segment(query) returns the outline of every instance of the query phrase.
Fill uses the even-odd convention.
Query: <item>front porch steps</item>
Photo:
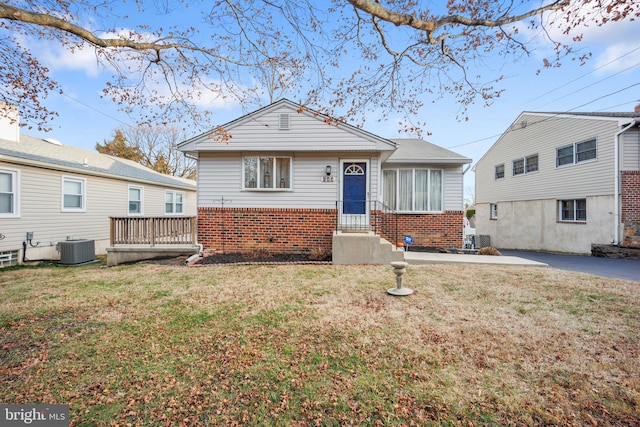
[[[387,265],[393,261],[404,261],[404,251],[399,250],[391,243],[372,232],[358,232],[334,231],[332,243],[332,260],[333,264],[383,264]]]

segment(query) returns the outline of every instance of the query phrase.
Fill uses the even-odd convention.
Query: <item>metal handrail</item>
[[[398,216],[397,211],[376,200],[338,200],[336,203],[336,231],[351,232],[373,231],[375,234],[392,241],[394,245],[398,243]],[[344,213],[345,210],[349,211],[364,212],[362,213]]]

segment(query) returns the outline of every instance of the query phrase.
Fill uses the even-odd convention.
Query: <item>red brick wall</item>
[[[333,232],[336,220],[335,210],[329,209],[286,209],[254,208],[198,208],[198,241],[204,248],[237,252],[246,252],[258,249],[265,249],[271,252],[302,253],[312,249],[321,248],[331,249]]]
[[[458,248],[462,247],[463,232],[463,225],[464,211],[445,211],[444,213],[424,214],[398,214],[398,232],[400,242],[406,234],[413,236],[413,245],[434,248]],[[385,236],[391,242],[395,241],[395,236]]]
[[[280,209],[258,208],[198,208],[198,241],[206,249],[225,250],[231,252],[246,252],[258,249],[265,249],[271,252],[303,253],[312,249],[321,248],[331,250],[333,232],[336,227],[336,211],[332,209]],[[413,236],[415,245],[437,248],[462,247],[463,211],[449,211],[439,214],[398,214],[398,233],[400,241],[406,233]],[[380,234],[392,243],[395,239],[393,231],[395,222],[388,213],[384,219],[386,232],[382,229]]]
[[[640,247],[640,171],[621,171],[621,221],[624,225],[623,238],[622,244],[626,246]]]
[[[621,171],[621,222],[636,221],[640,221],[640,171]]]

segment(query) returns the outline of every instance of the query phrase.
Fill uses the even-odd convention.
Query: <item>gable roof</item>
[[[559,115],[578,116],[589,117],[612,118],[619,119],[632,118],[636,118],[640,117],[640,113],[636,112],[528,112],[526,111],[521,114],[530,114],[553,115]]]
[[[467,164],[472,162],[472,160],[449,150],[428,142],[421,139],[391,139],[397,144],[397,149],[387,160],[388,163],[425,163],[448,164]]]
[[[475,172],[478,163],[482,162],[487,155],[496,147],[506,134],[515,129],[521,128],[544,121],[554,119],[569,119],[576,118],[586,120],[597,120],[616,121],[618,126],[623,127],[635,120],[640,120],[640,113],[636,112],[543,112],[523,111],[517,117],[502,133],[498,138],[476,163],[473,168]],[[541,120],[531,123],[524,119],[525,116],[539,116]]]
[[[366,149],[362,144],[344,144],[334,141],[330,141],[326,144],[317,144],[317,140],[312,144],[305,145],[298,143],[294,149],[289,145],[286,150],[297,151],[347,151],[353,150],[360,151],[364,149],[390,152],[396,149],[395,144],[390,140],[379,136],[317,111],[293,102],[287,99],[281,99],[273,103],[219,126],[214,129],[191,138],[178,144],[178,149],[186,153],[194,154],[199,151],[231,151],[240,149],[237,138],[233,137],[233,131],[243,126],[251,124],[266,116],[279,110],[295,112],[300,115],[330,127],[327,131],[338,129],[355,136],[361,141],[367,141]],[[217,136],[221,133],[232,136],[229,140],[222,143],[217,141]],[[274,129],[274,125],[262,124],[261,128],[266,132]],[[255,132],[250,136],[255,139]],[[272,147],[263,147],[267,149],[275,149]],[[280,146],[280,150],[285,149]]]
[[[92,175],[113,178],[119,178],[137,182],[147,183],[188,190],[196,190],[196,182],[191,180],[162,174],[152,170],[136,162],[75,147],[63,145],[51,140],[45,140],[32,136],[21,134],[19,142],[4,139],[0,139],[0,161],[46,168],[86,175]]]

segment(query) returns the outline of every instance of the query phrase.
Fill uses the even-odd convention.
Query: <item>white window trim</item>
[[[20,188],[21,190],[20,181],[20,170],[14,169],[9,169],[1,168],[0,172],[10,174],[13,176],[12,183],[12,193],[14,197],[13,202],[13,211],[10,213],[0,213],[0,218],[20,218]]]
[[[494,180],[500,180],[505,178],[505,164],[503,163],[494,166]],[[497,176],[498,168],[501,167],[502,167],[502,176],[500,177]]]
[[[81,178],[70,176],[62,176],[61,181],[61,212],[86,212],[87,194],[87,186],[85,178]],[[79,208],[69,208],[65,207],[64,202],[64,198],[65,194],[64,189],[64,185],[67,180],[71,181],[80,182],[82,183],[82,192],[81,196],[82,206]]]
[[[512,175],[513,177],[526,175],[538,173],[539,169],[539,154],[535,153],[537,154],[533,154],[512,160]],[[537,157],[538,159],[538,163],[537,161],[538,166],[536,170],[534,171],[527,171],[529,164],[528,160],[532,158],[533,157]],[[523,162],[522,169],[523,167],[523,172],[518,174],[515,173],[514,169],[514,165],[516,161],[521,161]]]
[[[259,154],[253,155],[243,155],[241,167],[241,187],[242,191],[261,192],[292,192],[294,188],[293,176],[294,166],[294,160],[293,156],[287,155]],[[281,188],[278,185],[274,188],[245,187],[245,158],[258,158],[258,168],[260,163],[260,158],[286,159],[289,159],[289,181],[290,179],[289,187]],[[275,177],[274,179],[274,186],[275,184]],[[276,163],[274,162],[274,168]]]
[[[492,220],[497,220],[498,218],[498,207],[497,203],[490,203],[489,208],[490,206],[490,210],[489,219]]]
[[[165,192],[164,207],[164,211],[165,215],[172,216],[181,216],[185,215],[185,196],[186,196],[185,192],[181,191],[170,190],[166,190]],[[172,211],[170,212],[166,212],[166,195],[170,193],[173,194]],[[176,212],[176,195],[181,193],[182,197],[182,212]]]
[[[129,185],[127,191],[127,201],[128,199],[127,208],[127,212],[129,216],[143,216],[144,214],[144,187],[136,185]],[[132,189],[136,189],[140,190],[140,212],[138,213],[132,213],[130,210],[129,205],[131,201],[130,196],[130,190]]]
[[[390,208],[401,214],[430,213],[440,213],[444,212],[445,200],[444,201],[445,174],[444,169],[436,169],[415,167],[417,168],[386,168],[382,171],[396,171],[395,179],[396,205]],[[416,200],[415,193],[415,182],[416,170],[427,170],[428,181],[427,188],[430,189],[431,171],[440,171],[442,183],[440,190],[441,209],[437,210],[415,210],[415,204]],[[399,176],[401,170],[412,170],[412,186],[413,190],[412,205],[412,210],[402,210],[398,209],[398,204],[400,203],[399,190],[400,183]],[[429,191],[428,198],[428,203],[430,206],[431,194]],[[382,186],[384,188],[384,182]],[[383,199],[384,201],[384,194]]]
[[[586,204],[587,200],[586,198],[579,198],[575,199],[557,199],[557,205],[558,213],[557,218],[558,222],[565,223],[578,223],[583,224],[587,223],[588,218],[586,210],[587,208]],[[573,219],[562,219],[562,203],[566,201],[572,201],[574,206],[573,209]],[[578,204],[577,202],[582,200],[586,201],[585,202],[585,215],[587,219],[576,219],[577,217]]]
[[[590,138],[570,144],[568,144],[555,148],[555,160],[556,168],[561,168],[575,165],[580,164],[588,163],[597,161],[598,157],[598,138],[594,137],[595,138]],[[578,161],[577,145],[591,141],[595,139],[595,150],[596,154],[594,158]],[[572,147],[572,162],[561,165],[558,164],[558,150],[568,147]]]

